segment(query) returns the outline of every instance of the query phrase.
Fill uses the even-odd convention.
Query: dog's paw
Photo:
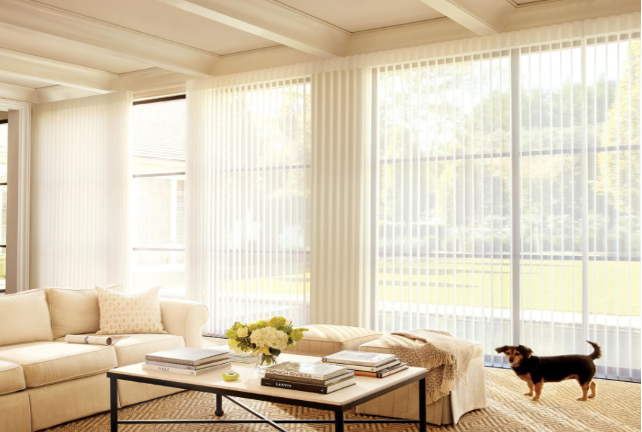
[[[581,397],[576,399],[579,401],[587,401],[588,399],[589,398]]]
[[[533,392],[528,392],[523,394],[526,396],[533,396]]]
[[[596,397],[596,395],[589,395],[588,398],[591,399]]]
[[[539,401],[539,397],[536,396],[532,398],[532,401]]]

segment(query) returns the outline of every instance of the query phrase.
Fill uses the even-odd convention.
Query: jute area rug
[[[578,386],[574,381],[546,385],[541,400],[535,403],[523,395],[526,385],[510,371],[486,368],[489,408],[465,414],[456,426],[432,427],[430,431],[477,431],[482,432],[511,431],[609,431],[641,431],[641,402],[640,385],[612,381],[598,380],[598,398],[587,402],[575,401],[580,394]],[[195,392],[184,392],[122,409],[119,413],[120,419],[205,418],[214,418],[215,395]],[[222,426],[200,425],[121,425],[119,429],[125,432],[142,431],[146,432],[157,431],[214,431],[229,432],[274,431],[269,425],[248,426],[237,424]],[[331,413],[317,410],[241,399],[246,404],[270,418],[279,419],[293,418],[331,419]],[[59,432],[109,432],[109,414],[101,414],[56,427],[48,430]],[[409,425],[350,425],[347,431],[416,431],[416,427]],[[225,418],[254,418],[245,411],[228,401],[224,400]],[[334,431],[331,425],[284,425],[285,428],[294,431]],[[348,418],[368,418],[354,414],[348,414]]]

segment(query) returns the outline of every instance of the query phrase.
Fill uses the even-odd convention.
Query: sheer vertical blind
[[[315,276],[311,281],[311,323],[357,326],[369,326],[371,318],[370,312],[370,257],[369,208],[370,178],[367,174],[370,159],[368,118],[370,110],[368,96],[372,80],[363,68],[321,72],[313,75],[313,104],[312,177],[312,272]]]
[[[640,86],[640,31],[609,31],[605,34],[563,39],[423,61],[409,61],[375,68],[374,121],[377,213],[375,217],[376,303],[375,326],[384,331],[421,327],[437,328],[484,342],[488,361],[502,362],[491,350],[512,340],[531,346],[539,354],[588,352],[587,338],[604,346],[606,356],[598,362],[600,376],[639,380],[640,376]]]
[[[511,274],[511,140],[510,97],[511,83],[509,50],[483,53],[386,66],[376,68],[376,166],[378,211],[376,237],[378,269],[376,327],[385,332],[410,328],[430,328],[447,330],[460,336],[482,341],[488,348],[510,339],[510,324]]]
[[[311,89],[309,76],[278,80],[270,80],[230,86],[218,86],[210,81],[190,83],[188,102],[187,193],[188,216],[187,231],[187,283],[190,297],[206,304],[211,309],[206,331],[215,334],[224,333],[234,321],[246,322],[276,315],[285,316],[300,324],[309,322],[310,242]]]
[[[130,118],[132,99],[131,92],[121,92],[66,101],[34,105],[31,156],[31,213],[30,282],[31,288],[41,288],[45,286],[92,287],[97,284],[121,284],[128,288],[130,279],[129,184],[131,178],[130,145]]]

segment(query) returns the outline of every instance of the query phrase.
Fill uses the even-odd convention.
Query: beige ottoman
[[[427,406],[427,422],[436,425],[456,424],[461,416],[467,412],[487,407],[483,352],[483,344],[476,342],[474,354],[469,366],[468,377],[468,388],[458,384],[450,394]],[[412,384],[392,392],[357,407],[358,413],[387,417],[413,419],[419,419],[418,400],[418,387]],[[388,336],[365,343],[359,347],[359,351],[386,353],[391,353],[384,340],[392,338],[395,342],[411,347],[413,343],[410,339],[398,336]]]
[[[344,350],[352,350],[357,351],[360,345],[380,338],[382,334],[368,329],[356,327],[329,325],[307,325],[309,331],[304,333],[304,339],[300,341],[293,347],[288,347],[284,352],[293,354],[317,356],[322,357]]]

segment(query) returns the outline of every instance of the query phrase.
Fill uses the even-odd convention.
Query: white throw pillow
[[[165,333],[161,319],[161,312],[159,296],[160,286],[143,292],[131,295],[127,295],[113,290],[96,287],[100,312],[100,329],[96,334],[124,334],[147,333]]]

